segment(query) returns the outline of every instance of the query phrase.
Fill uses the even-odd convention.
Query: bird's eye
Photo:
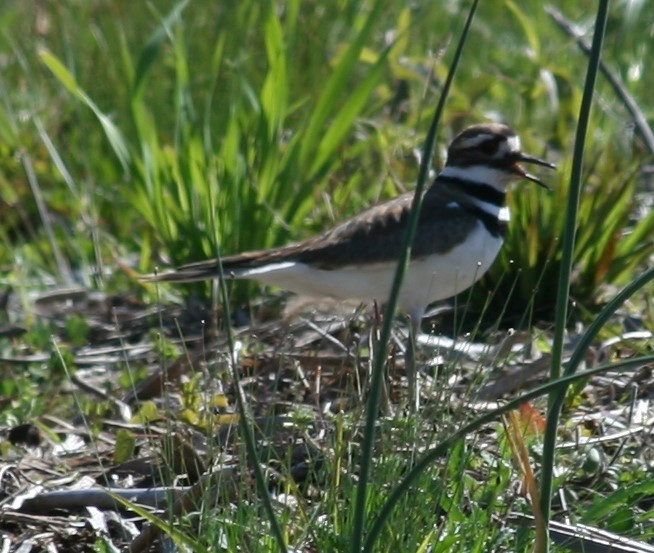
[[[499,144],[496,140],[488,140],[483,142],[479,145],[479,149],[485,154],[491,156],[497,153]]]

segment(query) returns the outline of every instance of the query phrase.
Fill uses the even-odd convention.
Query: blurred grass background
[[[116,292],[140,290],[135,273],[215,255],[271,246],[305,238],[375,202],[413,188],[418,166],[417,156],[469,5],[465,2],[244,0],[219,2],[62,0],[1,2],[0,23],[0,281],[20,291],[75,284]],[[471,313],[485,309],[494,321],[502,311],[510,324],[552,319],[571,154],[587,62],[585,55],[536,0],[482,2],[445,113],[435,165],[441,167],[447,142],[465,125],[486,120],[504,121],[519,130],[526,151],[558,163],[559,170],[544,177],[553,189],[550,194],[524,183],[511,194],[513,220],[502,257],[472,295]],[[585,159],[586,184],[581,207],[572,295],[582,314],[592,312],[614,288],[631,280],[654,255],[651,162],[652,152],[613,86],[599,79]],[[529,550],[528,533],[519,531],[517,540],[498,523],[498,514],[513,508],[515,475],[506,443],[496,458],[462,443],[451,451],[442,473],[426,473],[397,510],[380,550],[396,551],[419,536],[422,550],[483,551],[492,543],[507,550]],[[589,484],[583,478],[570,503],[580,511],[595,500],[584,521],[651,538],[651,506],[642,501],[651,471],[642,449],[636,456],[630,452]],[[614,0],[603,59],[649,121],[654,108],[648,100],[654,79],[646,61],[652,58],[654,3]],[[3,342],[4,350],[51,350],[60,372],[37,362],[20,375],[9,366],[0,382],[7,425],[64,408],[70,417],[80,411],[61,390],[64,360],[47,323],[38,322],[20,342]],[[321,501],[307,507],[307,531],[323,550],[345,550],[350,529],[355,463],[356,413],[339,415],[334,458]],[[406,472],[407,458],[397,456],[400,442],[414,452],[460,421],[437,402],[417,421],[400,417],[401,431],[388,440],[388,452],[377,457],[372,512],[386,499],[387,483],[397,482]],[[551,2],[589,38],[597,4],[590,0]],[[262,529],[257,502],[240,501],[235,519],[233,544]],[[636,298],[628,308],[645,314],[651,305],[651,290],[646,302]],[[632,508],[641,518],[625,531],[624,511]],[[207,293],[208,287],[176,287],[179,294]],[[254,288],[235,290],[239,302]],[[332,524],[311,524],[327,513]],[[109,409],[87,399],[86,409]]]
[[[119,291],[134,281],[126,266],[142,271],[216,255],[274,246],[309,236],[375,202],[412,188],[417,170],[416,156],[451,56],[451,43],[467,12],[466,2],[329,1],[151,2],[69,0],[62,2],[5,2],[0,18],[0,95],[0,267],[8,283],[77,283]],[[547,177],[552,194],[521,184],[511,197],[514,219],[502,258],[472,297],[479,311],[492,292],[491,314],[508,309],[513,323],[526,315],[551,318],[570,155],[586,60],[574,40],[562,32],[539,1],[506,1],[482,2],[446,112],[436,164],[442,166],[446,144],[465,125],[486,120],[506,121],[520,132],[526,151],[556,161],[560,171]],[[586,157],[588,179],[582,207],[573,295],[580,306],[591,309],[600,299],[602,286],[625,283],[654,251],[650,180],[642,170],[652,154],[634,130],[633,118],[607,82],[600,79]],[[654,5],[643,1],[615,1],[603,57],[649,119],[652,109],[645,101],[653,83],[645,62],[651,54]],[[592,21],[592,1],[552,2],[583,31]],[[245,287],[235,293],[243,300]]]

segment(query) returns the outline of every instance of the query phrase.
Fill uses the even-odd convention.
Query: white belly
[[[491,236],[480,222],[466,242],[443,255],[434,255],[411,261],[404,280],[399,300],[399,308],[409,313],[421,316],[423,310],[430,303],[451,297],[467,289],[487,271],[495,259],[503,243],[501,238]],[[284,262],[246,271],[236,276],[243,278],[251,278],[304,295],[319,297],[329,297],[340,300],[351,299],[384,303],[389,295],[397,262],[359,265],[333,270],[321,270],[298,262]]]

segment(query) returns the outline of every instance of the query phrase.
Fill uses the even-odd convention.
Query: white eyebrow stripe
[[[509,147],[509,150],[513,152],[517,152],[521,151],[521,142],[519,136],[515,135],[516,136],[511,136],[507,138],[507,142]]]
[[[464,143],[466,148],[474,148],[485,142],[490,139],[495,139],[494,135],[487,133],[481,133],[474,136],[467,138]]]

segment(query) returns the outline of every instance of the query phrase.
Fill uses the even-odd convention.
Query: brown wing
[[[413,194],[407,194],[380,206],[370,209],[327,232],[320,237],[309,240],[302,245],[306,246],[297,254],[296,260],[330,270],[345,265],[390,261],[398,259],[404,242],[404,236],[408,223]],[[412,250],[412,258],[420,258],[431,254],[444,253],[463,241],[477,222],[475,216],[441,194],[427,193],[423,199],[416,237]]]
[[[224,274],[236,273],[274,263],[287,262],[301,262],[328,270],[336,269],[344,265],[389,261],[399,257],[408,220],[413,194],[409,193],[369,209],[317,236],[298,243],[274,249],[248,252],[222,258]],[[417,237],[412,250],[412,258],[418,258],[435,253],[444,253],[463,241],[478,220],[470,211],[466,210],[442,189],[433,186],[424,197],[420,215]],[[175,271],[154,276],[147,280],[186,282],[214,278],[219,275],[218,260],[213,259],[189,264],[180,267]]]

